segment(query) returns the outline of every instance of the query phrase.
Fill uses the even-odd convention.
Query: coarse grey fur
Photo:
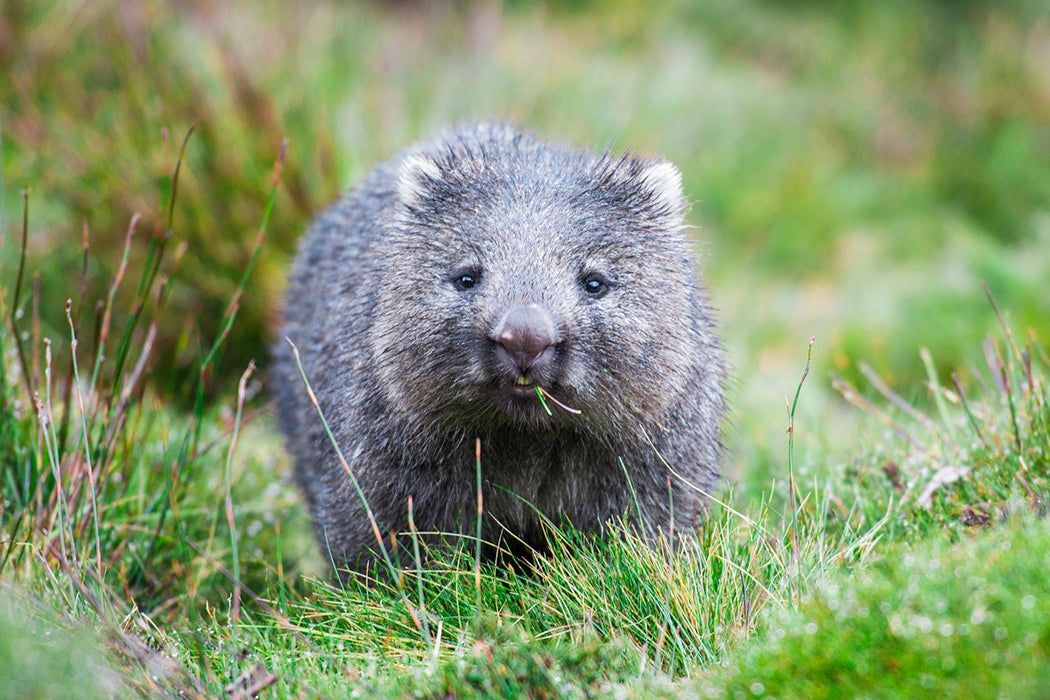
[[[273,371],[280,421],[322,549],[340,571],[361,571],[375,564],[376,537],[302,382],[288,339],[299,348],[306,376],[384,534],[408,531],[407,502],[413,498],[415,527],[423,533],[473,533],[476,521],[475,441],[480,438],[484,539],[544,548],[541,515],[598,532],[611,517],[632,516],[652,538],[669,529],[688,530],[717,480],[726,365],[683,222],[685,204],[678,171],[666,160],[596,154],[540,140],[503,123],[463,125],[375,167],[356,188],[318,217],[303,240],[292,270]],[[536,384],[577,414],[549,402],[549,415],[534,393]]]

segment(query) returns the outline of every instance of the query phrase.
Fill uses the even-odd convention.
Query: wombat
[[[285,337],[298,347],[306,376],[389,547],[389,534],[408,532],[408,503],[412,498],[415,528],[422,533],[473,534],[477,521],[476,442],[481,441],[482,540],[515,549],[545,547],[545,519],[599,532],[610,519],[626,516],[651,538],[690,529],[717,479],[726,364],[683,221],[685,203],[678,170],[665,160],[594,153],[544,141],[502,123],[461,125],[374,168],[355,189],[317,218],[302,242],[292,269],[273,371],[280,422],[295,463],[294,474],[309,506],[321,548],[339,572],[365,571],[376,564],[377,536],[319,418]]]

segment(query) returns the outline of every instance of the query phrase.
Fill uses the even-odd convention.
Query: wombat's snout
[[[535,303],[513,307],[505,312],[492,334],[492,339],[496,344],[497,357],[511,365],[516,375],[521,376],[529,370],[536,370],[550,363],[553,357],[556,340],[554,323],[550,315],[541,307]]]

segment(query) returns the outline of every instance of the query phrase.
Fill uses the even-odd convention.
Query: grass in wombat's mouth
[[[579,415],[582,411],[568,406],[559,401],[548,392],[538,385],[535,385],[536,394],[548,415],[553,415],[545,399],[549,399],[558,406],[571,413]]]

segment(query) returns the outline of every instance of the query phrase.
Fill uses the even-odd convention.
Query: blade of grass
[[[936,434],[938,429],[934,421],[921,411],[916,408],[894,391],[880,378],[869,364],[863,362],[858,366],[861,372],[882,396],[923,425],[929,432]]]
[[[792,549],[789,573],[796,602],[801,594],[801,587],[796,580],[801,574],[799,563],[801,554],[799,539],[799,532],[797,486],[795,479],[794,457],[795,418],[802,387],[810,371],[812,362],[812,349],[816,337],[811,337],[808,344],[806,364],[796,389],[793,401],[789,404],[788,415],[788,442],[789,508],[791,512],[790,530]]]
[[[97,498],[97,489],[92,461],[92,449],[87,422],[87,415],[83,395],[81,389],[77,358],[77,349],[78,343],[75,329],[71,313],[72,300],[67,300],[66,310],[67,318],[69,322],[71,343],[70,348],[73,382],[75,387],[81,421],[83,449],[89,488],[91,511],[91,517],[93,522],[96,554],[95,560],[96,570],[101,578],[103,572],[102,565],[102,555]],[[71,412],[67,408],[66,415]]]
[[[837,375],[832,375],[832,386],[845,400],[874,417],[889,427],[899,437],[909,442],[920,454],[928,451],[925,445],[916,438],[906,429],[892,417],[866,398],[852,385]]]
[[[245,399],[247,382],[255,370],[255,363],[251,361],[238,382],[237,403],[234,420],[233,431],[227,453],[225,467],[225,511],[230,537],[233,576],[236,582],[241,580],[238,541],[232,495],[233,475],[233,458],[238,442]],[[235,586],[232,599],[231,610],[231,621],[234,629],[239,621],[241,601],[240,586]]]
[[[481,439],[476,437],[475,452],[476,494],[476,518],[474,572],[475,594],[475,606],[476,614],[481,615],[481,561],[482,539],[482,520],[484,511],[482,485],[481,460]]]
[[[101,322],[97,328],[95,361],[88,390],[88,394],[93,394],[98,390],[103,362],[105,361],[105,345],[108,339],[115,299],[118,290],[127,272],[130,256],[132,242],[140,216],[136,212],[131,218],[125,238],[121,260],[111,283],[107,297],[102,306],[102,313]]]
[[[396,590],[417,629],[422,629],[422,621],[405,593],[399,570],[394,564],[373,512],[361,487],[333,433],[303,368],[298,348],[290,339],[286,339],[292,349],[299,373],[311,402],[316,412],[327,437],[344,471],[347,475],[369,522],[375,539],[378,545],[389,574],[392,588]]]
[[[347,475],[369,522],[374,536],[387,567],[392,583],[396,586],[400,578],[373,513],[363,490],[332,432],[327,420],[303,368],[298,347],[287,337],[286,341],[291,346],[301,378],[311,402],[315,409],[327,437],[344,471]]]
[[[944,389],[940,383],[931,353],[926,347],[920,347],[920,356],[926,370],[928,383],[940,415],[942,424],[953,442],[956,438],[956,433],[944,393]]]
[[[60,551],[64,559],[73,561],[76,567],[76,553],[71,516],[65,492],[59,452],[56,440],[52,410],[50,381],[51,371],[51,339],[45,339],[45,380],[44,384],[45,394],[44,398],[37,397],[36,401],[38,414],[38,419],[54,484],[52,496],[55,500],[54,521],[53,526],[59,530]]]
[[[424,642],[428,649],[431,649],[431,636],[429,626],[429,614],[426,608],[423,581],[423,567],[419,544],[419,534],[414,521],[413,499],[410,494],[407,501],[409,531],[413,548],[413,556],[416,568],[415,575],[417,587],[418,611]],[[432,651],[436,655],[436,648]]]
[[[26,391],[27,400],[32,404],[34,395],[32,383],[32,377],[25,353],[17,323],[19,312],[20,293],[24,276],[28,239],[29,201],[29,188],[22,189],[23,203],[22,232],[18,267],[15,282],[10,320],[13,338],[21,368]]]
[[[82,315],[83,300],[87,298],[89,252],[88,222],[82,221],[82,250],[79,297],[81,303],[77,305],[77,317],[75,322],[73,321],[67,303],[67,318],[70,322],[72,336],[79,336]],[[71,364],[69,373],[66,378],[64,389],[63,407],[64,407],[62,423],[59,433],[59,443],[65,446],[72,414],[72,392],[75,379],[74,374],[75,366]],[[71,354],[75,355],[75,350],[71,350]]]
[[[162,262],[167,243],[173,233],[174,210],[178,188],[178,181],[189,140],[197,126],[194,122],[189,128],[182,142],[173,173],[170,195],[168,201],[167,227],[160,235],[151,237],[143,266],[143,273],[140,279],[138,291],[118,346],[114,367],[114,377],[121,378],[123,366],[131,349],[131,342],[133,334],[146,304]],[[114,388],[119,390],[119,384],[115,381]]]
[[[979,424],[970,406],[958,376],[957,372],[952,372],[951,377],[954,386],[968,420],[977,437],[986,449],[990,446],[989,445],[982,432]]]

